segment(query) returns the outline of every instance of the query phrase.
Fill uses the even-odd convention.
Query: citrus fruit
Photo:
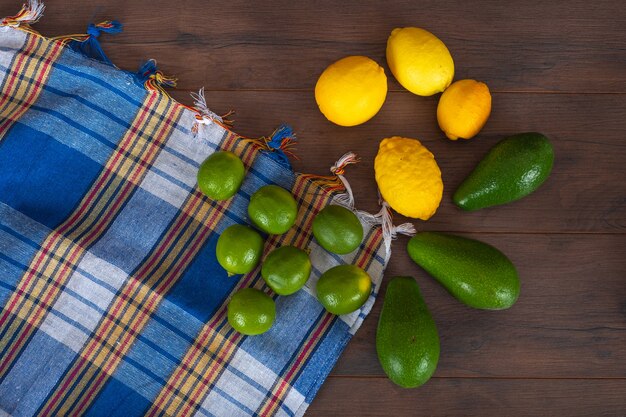
[[[244,166],[241,160],[234,153],[227,151],[219,151],[212,154],[201,163],[197,174],[197,178],[199,189],[207,196],[215,200],[225,200],[231,197],[237,192],[243,181],[245,174]]]
[[[315,98],[320,110],[329,121],[342,126],[352,126],[362,124],[374,116],[381,108],[385,100],[387,92],[387,79],[383,68],[370,58],[362,56],[349,56],[335,62],[326,68],[319,78],[315,87]]]
[[[312,228],[314,236],[321,246],[328,251],[338,254],[346,254],[355,250],[360,244],[363,238],[363,228],[357,216],[351,211],[341,206],[335,205],[328,205],[317,214],[313,221]]]
[[[275,185],[268,185],[260,188],[252,195],[248,207],[248,214],[253,223],[260,229],[270,234],[281,234],[286,232],[294,224],[297,214],[297,204],[291,193],[279,186]]]
[[[436,211],[442,198],[443,186],[440,170],[432,153],[417,140],[403,137],[390,137],[382,140],[374,163],[376,180],[382,196],[393,209],[404,216],[426,220],[430,218]]]
[[[275,303],[273,299],[262,291],[252,288],[245,288],[236,292],[232,297],[227,306],[227,316],[229,324],[240,333],[247,335],[257,335],[265,332],[270,329],[275,319],[276,314]]]
[[[308,279],[311,272],[311,263],[308,254],[304,251],[293,246],[284,246],[274,250],[267,256],[262,265],[261,274],[268,286],[279,295],[290,295],[301,289]]]
[[[403,87],[415,94],[422,96],[430,96],[443,91],[451,84],[454,74],[454,63],[449,51],[443,42],[433,34],[423,29],[414,27],[395,28],[388,39],[386,53],[387,62],[394,76]]]
[[[476,135],[482,128],[485,124],[491,112],[491,97],[488,86],[481,82],[469,79],[463,79],[455,82],[446,89],[440,98],[437,109],[437,119],[440,127],[449,139],[456,140],[460,138],[465,139],[469,139]]]
[[[263,240],[259,233],[249,227],[243,225],[235,224],[225,229],[218,239],[216,249],[216,256],[219,263],[230,275],[247,273],[253,270],[258,263],[262,253],[263,247]]]
[[[327,311],[333,314],[339,315],[351,313],[361,307],[369,297],[371,290],[371,280],[369,275],[362,269],[353,265],[339,265],[328,270],[322,274],[317,283],[316,289],[318,299]]]

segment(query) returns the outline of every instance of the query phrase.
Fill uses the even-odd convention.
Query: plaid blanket
[[[122,71],[100,59],[86,56],[77,45],[95,41],[95,36],[48,39],[31,30],[26,19],[4,19],[0,37],[0,416],[63,416],[67,415],[112,416],[160,415],[177,416],[302,415],[346,345],[372,307],[384,269],[387,253],[380,228],[363,222],[365,239],[358,250],[342,257],[325,252],[312,237],[311,222],[316,213],[328,203],[345,204],[344,186],[337,176],[316,176],[293,172],[280,149],[272,150],[267,141],[246,139],[228,129],[218,118],[176,102],[158,87],[168,81],[150,64],[139,74]],[[291,191],[300,205],[296,225],[285,235],[266,237],[265,253],[284,244],[309,249],[314,271],[304,289],[289,297],[276,296],[264,283],[258,269],[246,275],[229,278],[214,258],[217,238],[227,226],[248,223],[246,210],[250,195],[265,184],[277,184]],[[337,317],[326,312],[315,298],[315,282],[322,272],[341,263],[357,264],[369,272],[375,287],[367,303],[353,314]],[[225,306],[232,293],[243,287],[257,287],[276,298],[277,319],[270,332],[249,338],[236,332],[226,321]],[[237,196],[218,203],[202,195],[195,184],[198,165],[215,150],[230,150],[242,158],[248,174]]]

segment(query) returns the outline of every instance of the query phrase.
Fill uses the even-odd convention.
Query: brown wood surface
[[[237,0],[226,2],[143,0],[48,0],[46,15],[36,28],[47,36],[83,32],[87,22],[115,18],[126,24],[124,34],[101,37],[105,51],[120,68],[134,71],[146,58],[156,58],[162,71],[179,77],[179,90],[172,93],[178,100],[191,105],[188,93],[205,85],[208,104],[219,114],[235,108],[236,131],[249,136],[268,135],[282,120],[292,124],[299,136],[297,171],[324,173],[340,154],[350,149],[361,155],[362,163],[347,170],[360,209],[377,210],[373,162],[379,139],[396,134],[419,138],[434,152],[442,169],[445,186],[444,198],[438,213],[428,222],[415,222],[418,229],[454,231],[490,242],[508,254],[518,268],[522,279],[522,296],[512,309],[499,312],[474,311],[458,303],[407,258],[404,239],[397,240],[386,276],[415,275],[440,330],[442,352],[435,378],[418,390],[403,390],[389,383],[377,362],[374,344],[380,301],[348,347],[307,413],[311,416],[365,415],[494,416],[626,416],[626,9],[616,1],[439,1],[293,1],[253,2]],[[446,140],[436,126],[436,97],[420,98],[403,90],[387,70],[391,87],[385,106],[373,120],[361,126],[346,129],[330,124],[317,110],[312,91],[317,77],[326,65],[346,55],[365,54],[384,64],[385,41],[392,27],[421,26],[435,32],[449,46],[456,63],[456,78],[475,78],[487,82],[493,93],[493,114],[481,134],[469,142],[457,143]],[[453,190],[491,146],[507,134],[539,130],[551,137],[556,151],[555,169],[547,183],[533,195],[511,205],[462,214],[449,200]],[[14,13],[16,1],[0,0],[0,16]]]

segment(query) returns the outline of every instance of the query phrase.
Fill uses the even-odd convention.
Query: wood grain
[[[325,382],[317,398],[306,415],[311,417],[324,416],[405,416],[454,417],[469,416],[544,417],[562,416],[573,417],[623,417],[626,409],[626,380],[565,380],[561,379],[541,380],[524,379],[519,380],[469,379],[433,379],[418,389],[409,390],[396,387],[386,379],[336,378],[331,377]]]
[[[175,3],[150,0],[97,0],[86,3],[76,0],[49,0],[45,19],[37,26],[47,33],[59,34],[84,31],[85,22],[116,18],[126,24],[125,33],[104,39],[105,49],[117,64],[124,69],[136,70],[141,59],[156,58],[165,72],[177,75],[183,88],[196,88],[203,84],[209,89],[311,89],[325,65],[347,55],[368,55],[383,65],[387,37],[393,28],[416,25],[431,30],[447,44],[455,60],[457,78],[474,78],[485,80],[494,91],[548,91],[605,92],[626,91],[626,60],[624,50],[626,35],[626,10],[618,3],[608,0],[594,2],[592,8],[582,1],[533,1],[517,2],[510,6],[494,0],[477,2],[428,0],[419,2],[402,0],[380,2],[346,1],[293,1],[251,2],[243,0],[220,2],[183,1]],[[390,77],[390,88],[398,89],[399,85]]]
[[[496,246],[508,256],[516,266],[522,283],[520,298],[512,308],[502,311],[481,311],[464,306],[452,297],[408,257],[405,250],[406,238],[394,242],[392,259],[386,273],[387,278],[399,275],[415,276],[437,325],[441,341],[441,357],[436,375],[440,377],[478,377],[540,378],[563,377],[577,378],[626,377],[626,274],[626,235],[463,234]],[[371,313],[334,368],[334,374],[384,376],[375,352],[375,331],[382,303],[380,296]]]
[[[369,2],[346,0],[248,2],[241,0],[222,2],[147,0],[47,0],[45,17],[34,27],[47,36],[84,32],[87,23],[114,18],[126,24],[124,34],[101,37],[104,50],[120,68],[135,71],[146,58],[156,58],[162,71],[179,77],[179,90],[171,94],[182,102],[190,105],[189,93],[205,85],[209,105],[219,114],[235,108],[236,132],[255,137],[269,134],[282,121],[293,125],[300,139],[294,167],[301,172],[326,173],[336,158],[348,150],[356,151],[363,161],[347,170],[360,209],[378,210],[372,162],[381,139],[395,134],[418,138],[433,151],[441,167],[445,186],[443,202],[438,212],[429,222],[415,222],[418,229],[453,231],[491,243],[507,254],[517,266],[522,280],[522,295],[513,309],[497,312],[472,310],[458,303],[409,259],[405,251],[406,238],[398,239],[386,276],[409,275],[415,276],[437,323],[441,337],[442,355],[435,377],[419,390],[402,390],[383,377],[374,349],[375,331],[383,294],[339,361],[306,415],[315,416],[467,416],[626,416],[626,117],[626,8],[611,0],[593,2],[528,0],[524,2],[441,0]],[[437,34],[449,46],[456,63],[456,78],[475,78],[487,82],[493,93],[493,113],[483,132],[472,141],[456,143],[444,139],[435,120],[437,97],[423,98],[409,94],[398,85],[384,63],[385,42],[392,27],[421,26]],[[493,144],[505,136],[524,131],[540,131],[551,137],[557,155],[554,170],[547,183],[534,194],[514,204],[465,214],[450,204],[451,193]],[[317,110],[312,90],[323,67],[344,55],[367,54],[385,66],[391,91],[381,112],[367,124],[348,129],[329,124]],[[17,2],[0,0],[0,15],[12,15],[17,9]]]

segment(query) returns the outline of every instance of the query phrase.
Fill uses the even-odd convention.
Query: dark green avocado
[[[410,239],[407,249],[411,258],[442,285],[456,298],[468,306],[480,309],[497,310],[509,308],[516,302],[520,292],[520,283],[518,275],[514,266],[504,254],[494,247],[480,241],[453,235],[435,232],[420,232]]]
[[[553,166],[554,154],[552,146],[547,137],[539,133],[531,132],[518,134],[504,139],[494,146],[454,193],[453,198],[454,203],[463,210],[471,211],[516,201],[528,195],[534,191],[547,179]]]
[[[439,338],[435,323],[421,295],[418,285],[412,277],[395,277],[388,284],[381,313],[378,324],[376,336],[376,347],[379,360],[385,372],[392,382],[404,388],[412,388],[420,386],[430,379],[437,366],[440,352]]]

